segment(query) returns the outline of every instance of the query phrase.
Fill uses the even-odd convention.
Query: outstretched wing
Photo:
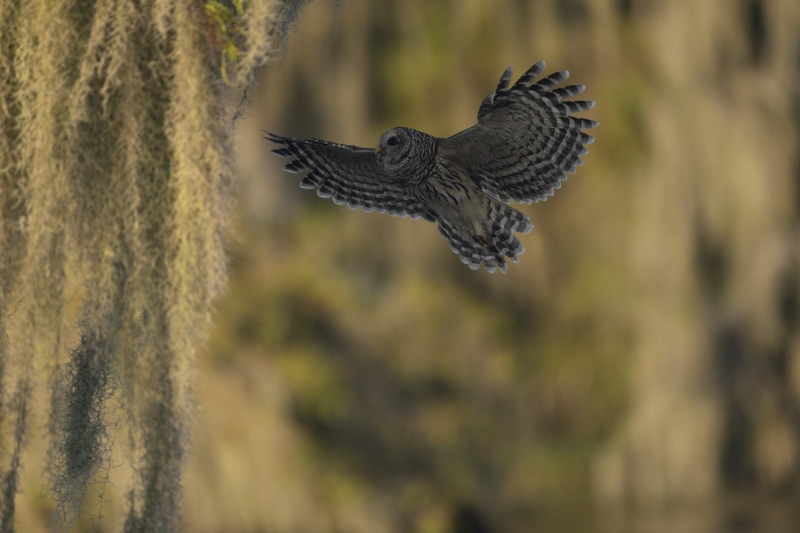
[[[317,189],[317,195],[324,198],[330,198],[337,204],[345,204],[352,209],[360,208],[368,212],[375,210],[395,216],[417,218],[421,217],[433,222],[436,215],[431,209],[406,193],[401,187],[389,180],[377,163],[374,150],[313,139],[303,140],[268,133],[266,139],[283,147],[271,151],[281,156],[294,158],[284,166],[284,170],[294,173],[309,171],[300,182],[300,187],[308,189]]]
[[[478,112],[478,124],[443,141],[439,148],[439,154],[452,164],[458,165],[487,193],[505,202],[512,200],[528,203],[546,199],[574,169],[582,164],[581,156],[589,152],[585,146],[595,139],[581,130],[597,127],[598,123],[587,119],[572,117],[574,113],[594,108],[594,101],[564,101],[564,99],[581,94],[586,87],[582,85],[572,85],[556,89],[551,88],[569,78],[567,71],[557,72],[533,83],[546,65],[542,60],[529,70],[509,89],[512,72],[511,66],[503,74],[495,92],[485,99]]]

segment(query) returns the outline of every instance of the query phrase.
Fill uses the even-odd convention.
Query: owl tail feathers
[[[527,216],[504,204],[493,200],[489,212],[489,216],[485,221],[483,230],[480,235],[472,235],[457,228],[447,219],[440,217],[438,223],[440,233],[450,245],[453,252],[458,254],[461,261],[475,271],[482,266],[491,274],[498,268],[505,274],[507,270],[506,257],[516,264],[519,257],[525,250],[518,238],[514,235],[514,231],[526,233],[531,230],[532,226]]]
[[[504,203],[491,198],[484,198],[484,202],[489,202],[487,207],[490,226],[493,231],[500,229],[510,233],[517,232],[525,234],[530,232],[533,227],[528,216]]]

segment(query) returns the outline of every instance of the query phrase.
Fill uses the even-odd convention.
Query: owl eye
[[[392,137],[387,140],[387,144],[390,146],[395,146],[399,144],[400,142],[400,140],[396,137]]]

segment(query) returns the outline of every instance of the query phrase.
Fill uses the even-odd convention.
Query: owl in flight
[[[528,233],[533,227],[528,216],[508,205],[510,201],[529,203],[547,199],[582,162],[581,157],[588,152],[584,146],[593,142],[594,138],[581,130],[598,126],[596,121],[573,117],[573,113],[593,109],[593,101],[563,101],[583,92],[586,86],[573,85],[552,89],[568,78],[568,71],[561,71],[535,81],[546,65],[543,60],[533,66],[510,87],[512,67],[505,70],[494,93],[485,98],[478,111],[478,124],[444,140],[411,128],[397,127],[383,133],[375,150],[314,139],[302,140],[268,133],[267,139],[282,146],[272,152],[293,159],[283,169],[293,173],[308,171],[300,182],[300,188],[317,189],[317,194],[354,209],[358,208],[438,223],[439,231],[462,261],[473,269],[483,266],[490,274],[498,268],[506,273],[506,258],[516,263],[524,248],[514,232]]]

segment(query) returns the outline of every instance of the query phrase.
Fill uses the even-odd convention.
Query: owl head
[[[378,164],[390,179],[403,180],[413,180],[425,176],[430,170],[435,150],[435,142],[434,137],[414,129],[405,127],[397,127],[387,131],[381,137],[376,152]]]
[[[410,133],[407,128],[397,127],[389,130],[382,135],[376,148],[376,152],[378,163],[388,175],[392,175],[397,173],[410,159],[412,142]]]

